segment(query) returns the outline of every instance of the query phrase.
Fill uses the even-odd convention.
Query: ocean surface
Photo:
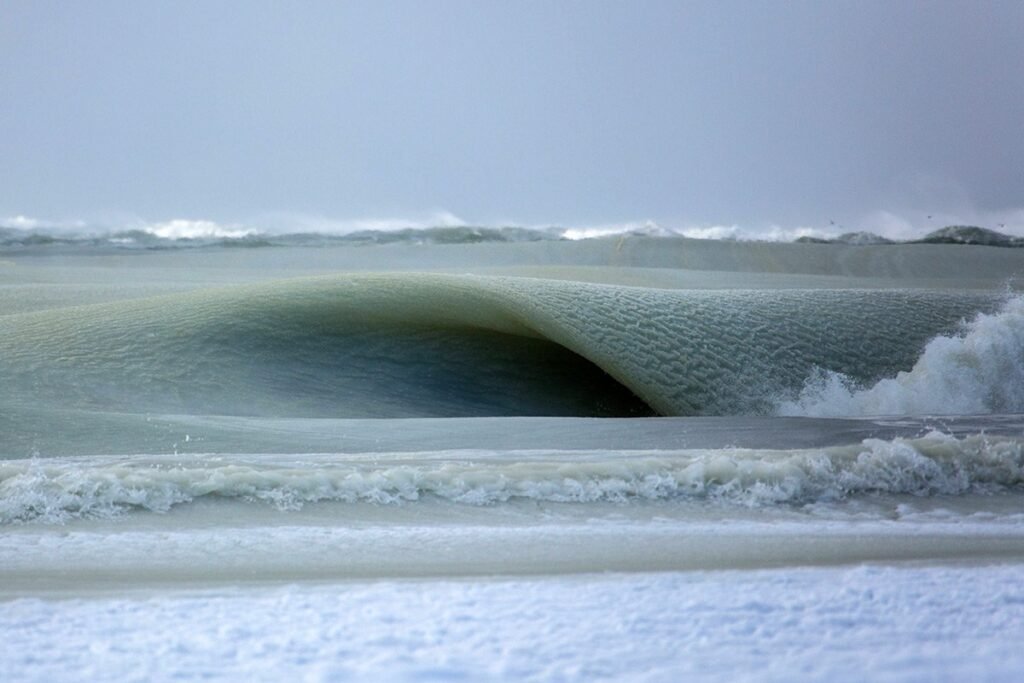
[[[0,664],[5,680],[191,680],[195,679],[306,680],[861,680],[1021,680],[1024,664],[1016,638],[1024,624],[1024,249],[962,244],[778,243],[625,233],[586,239],[523,229],[440,228],[363,234],[178,238],[140,232],[59,237],[0,230]]]

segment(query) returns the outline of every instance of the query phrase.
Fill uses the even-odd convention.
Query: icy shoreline
[[[832,681],[1019,680],[1024,668],[1018,635],[1024,630],[1024,564],[979,566],[879,566],[500,579],[385,581],[171,592],[145,596],[54,600],[22,599],[4,603],[0,609],[0,661],[7,681],[122,680],[409,680],[620,680],[643,681],[720,680],[781,681],[799,678]]]

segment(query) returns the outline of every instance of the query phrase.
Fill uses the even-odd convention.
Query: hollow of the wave
[[[306,345],[292,337],[287,348],[270,346],[264,350],[268,361],[258,364],[252,376],[236,378],[240,384],[256,383],[262,390],[251,402],[234,405],[226,394],[221,400],[231,412],[265,414],[280,413],[318,417],[592,416],[596,417],[651,416],[656,414],[647,404],[593,363],[551,341],[482,330],[408,329],[378,333],[352,334],[326,341],[313,336]],[[186,406],[219,413],[216,405]]]
[[[332,333],[282,325],[275,334],[247,334],[226,330],[199,342],[189,335],[178,339],[163,329],[141,359],[93,348],[53,363],[47,357],[8,385],[24,385],[14,392],[22,409],[32,403],[100,413],[133,413],[325,418],[545,416],[608,417],[651,416],[656,414],[644,401],[593,363],[558,344],[544,339],[470,328],[375,327]]]

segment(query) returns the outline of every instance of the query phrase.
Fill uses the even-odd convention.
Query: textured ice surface
[[[1024,566],[877,567],[587,576],[530,579],[351,583],[57,600],[24,599],[0,604],[0,665],[6,681],[163,680],[346,681],[350,680],[743,681],[827,680],[832,681],[1019,681],[1024,674],[1024,654],[1018,644],[1024,625]]]

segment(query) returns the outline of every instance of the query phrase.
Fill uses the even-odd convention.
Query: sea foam
[[[883,380],[864,388],[843,373],[818,368],[808,379],[798,398],[781,404],[778,412],[783,415],[830,416],[935,414],[983,414],[1024,412],[1024,296],[1008,300],[1001,310],[993,314],[980,314],[966,326],[962,335],[938,335],[930,341],[911,370]]]
[[[27,521],[61,522],[80,517],[107,517],[133,510],[165,511],[196,499],[213,497],[247,503],[266,503],[286,511],[323,501],[396,505],[435,500],[480,507],[522,499],[555,503],[616,503],[681,499],[705,499],[746,506],[791,505],[840,500],[866,494],[952,495],[1014,487],[1024,481],[1024,443],[1019,439],[978,435],[960,439],[935,433],[916,439],[867,439],[858,444],[818,449],[784,450],[728,449],[638,452],[459,452],[424,454],[376,454],[364,457],[323,455],[318,457],[240,456],[103,457],[8,461],[0,465],[0,523]]]

